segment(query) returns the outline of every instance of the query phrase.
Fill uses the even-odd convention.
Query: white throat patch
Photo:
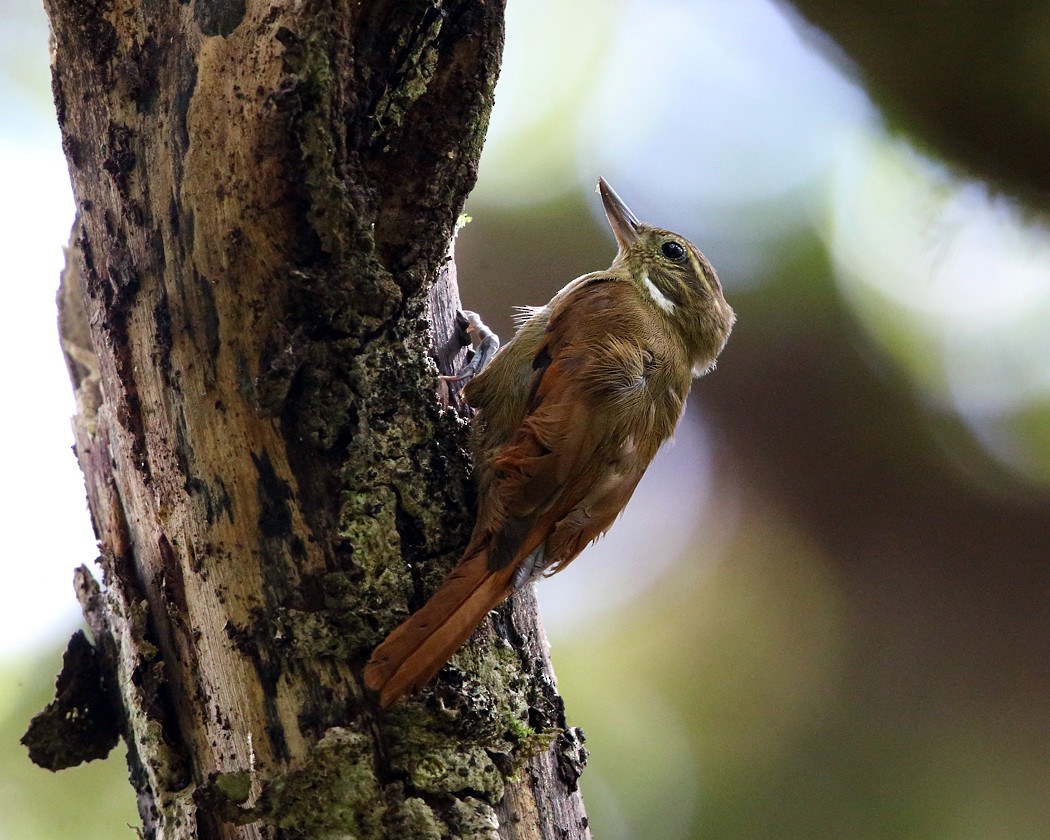
[[[675,304],[663,294],[655,284],[650,279],[647,273],[642,275],[642,281],[645,288],[649,293],[654,302],[665,312],[670,313],[675,309]]]

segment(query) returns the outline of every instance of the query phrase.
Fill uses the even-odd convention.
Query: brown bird
[[[718,276],[702,253],[681,235],[640,222],[604,180],[599,180],[598,190],[619,249],[611,268],[573,279],[544,307],[527,309],[516,335],[464,389],[465,400],[475,408],[475,451],[479,506],[474,532],[462,558],[435,594],[377,647],[364,671],[365,685],[379,693],[384,708],[428,682],[468,638],[490,610],[541,573],[557,573],[614,523],[661,444],[671,436],[683,411],[692,378],[709,372],[726,342],[736,316],[724,299]]]

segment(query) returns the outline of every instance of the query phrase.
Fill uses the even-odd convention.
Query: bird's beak
[[[642,224],[611,187],[603,178],[599,178],[597,190],[601,197],[607,218],[617,241],[621,256],[637,240],[639,228]]]

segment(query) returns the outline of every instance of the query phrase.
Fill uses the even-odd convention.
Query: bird
[[[496,605],[541,575],[549,576],[563,569],[590,543],[606,532],[621,513],[655,454],[672,435],[683,412],[692,380],[712,370],[736,320],[714,268],[696,246],[679,234],[641,222],[601,177],[597,189],[619,250],[609,268],[572,279],[544,307],[524,308],[516,334],[479,372],[469,370],[462,396],[474,410],[473,441],[478,507],[473,533],[459,562],[428,601],[377,645],[364,669],[364,682],[385,709],[430,681]],[[480,317],[470,312],[470,323],[479,331]]]

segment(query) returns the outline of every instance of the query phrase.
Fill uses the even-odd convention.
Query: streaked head
[[[724,298],[721,285],[715,270],[697,247],[681,235],[641,222],[604,179],[599,179],[598,191],[619,249],[611,270],[626,275],[677,329],[693,359],[694,372],[700,375],[711,368],[724,345],[735,321],[735,314]]]

